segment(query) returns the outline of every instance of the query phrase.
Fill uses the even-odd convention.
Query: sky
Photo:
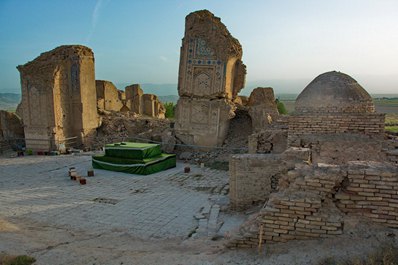
[[[159,91],[158,95],[177,94],[177,85],[180,47],[184,32],[185,16],[196,10],[207,9],[219,17],[234,37],[239,40],[243,48],[243,61],[247,67],[246,87],[243,92],[247,93],[257,86],[272,86],[276,93],[298,93],[312,80],[321,73],[334,70],[349,74],[355,79],[370,93],[398,93],[398,0],[392,0],[218,0],[23,0],[0,0],[0,92],[20,93],[20,78],[16,67],[34,59],[42,53],[64,44],[79,44],[88,46],[94,50],[96,79],[112,81],[120,90],[122,84],[143,83],[176,85],[173,91]]]

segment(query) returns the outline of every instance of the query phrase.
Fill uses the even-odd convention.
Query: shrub
[[[166,110],[165,116],[167,117],[165,118],[174,118],[175,106],[176,105],[172,102],[167,102],[163,104],[165,105],[164,106]]]
[[[29,256],[23,255],[18,256],[0,255],[0,264],[5,265],[29,265],[33,264],[36,260],[35,258]]]
[[[280,99],[276,99],[277,108],[279,113],[282,114],[288,114],[288,113],[284,105],[281,101],[278,100]]]

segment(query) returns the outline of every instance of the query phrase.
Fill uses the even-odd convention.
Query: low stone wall
[[[398,168],[386,163],[366,162],[353,162],[345,166],[327,165],[309,166],[302,165],[280,178],[278,192],[270,194],[267,204],[260,212],[252,216],[246,223],[241,226],[239,234],[233,236],[227,245],[232,248],[241,247],[255,247],[260,243],[286,242],[290,240],[329,237],[344,233],[344,214],[366,217],[373,221],[380,223],[389,227],[398,227]]]
[[[265,202],[268,198],[271,192],[276,191],[279,179],[281,175],[287,173],[289,168],[294,168],[294,163],[297,161],[309,160],[309,149],[304,149],[292,148],[280,155],[248,154],[233,155],[230,159],[229,170],[230,200],[231,208],[238,210],[245,209],[259,202]]]
[[[318,134],[327,134],[346,133],[366,135],[375,138],[382,139],[384,135],[384,120],[385,114],[373,113],[311,113],[307,114],[298,114],[290,116],[288,125],[289,129],[288,136],[289,146],[301,146],[301,135]]]
[[[259,202],[264,202],[268,197],[272,190],[277,186],[277,182],[280,174],[287,171],[286,165],[281,157],[276,155],[255,155],[257,154],[249,155],[246,154],[242,155],[235,155],[231,157],[229,169],[230,179],[229,177],[230,193],[229,191],[231,208],[238,210],[244,209],[253,205]]]

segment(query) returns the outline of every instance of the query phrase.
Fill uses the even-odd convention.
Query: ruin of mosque
[[[2,110],[0,110],[0,139],[1,141],[5,140],[6,141],[18,139],[18,140],[22,140],[24,137],[24,131],[22,122],[16,114]]]
[[[111,111],[119,111],[123,108],[124,104],[124,99],[125,97],[124,92],[117,89],[112,82],[103,80],[96,80],[96,87],[97,103],[97,107],[104,110]]]
[[[231,207],[237,209],[246,209],[257,203],[265,203],[264,207],[245,222],[229,242],[229,247],[255,247],[260,243],[285,242],[290,240],[332,237],[343,233],[345,218],[352,216],[362,217],[389,227],[398,228],[397,210],[398,170],[392,159],[388,161],[388,152],[384,138],[384,114],[376,113],[371,97],[354,79],[345,74],[333,71],[322,74],[313,80],[296,99],[295,113],[288,117],[265,127],[263,131],[251,136],[251,154],[233,155],[230,160],[230,197]],[[280,147],[274,150],[275,145]],[[285,146],[283,151],[280,146]]]
[[[273,89],[271,87],[263,88],[259,87],[254,89],[251,93],[247,103],[248,109],[249,114],[252,120],[252,126],[254,132],[260,131],[265,128],[270,126],[272,124],[273,120],[277,120],[279,118],[279,114]]]
[[[20,73],[21,80],[23,119],[25,137],[27,149],[38,150],[51,150],[58,149],[58,145],[71,137],[76,137],[75,142],[79,144],[84,143],[85,139],[93,132],[98,125],[97,109],[96,92],[94,65],[94,54],[90,48],[79,45],[65,45],[44,53],[32,61],[17,67]]]
[[[127,104],[131,111],[137,114],[142,114],[143,112],[143,108],[142,97],[144,93],[139,84],[132,84],[134,85],[126,86],[125,89],[125,93]]]
[[[126,106],[130,108],[130,111],[143,116],[151,117],[155,118],[164,119],[166,110],[163,104],[156,95],[152,94],[145,94],[138,83],[125,87]]]
[[[242,62],[242,48],[238,40],[231,35],[220,19],[207,10],[201,10],[189,14],[185,21],[185,32],[181,47],[178,83],[178,93],[180,97],[176,107],[176,120],[175,129],[177,137],[186,144],[194,144],[202,146],[221,146],[227,134],[230,119],[234,117],[235,106],[233,101],[245,84],[246,67]]]

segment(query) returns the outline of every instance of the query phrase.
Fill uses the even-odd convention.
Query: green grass
[[[25,255],[15,256],[13,256],[2,254],[0,256],[0,265],[29,265],[33,264],[36,260],[35,258]]]
[[[175,104],[172,102],[167,102],[163,104],[166,109],[166,113],[165,114],[166,118],[174,118],[175,114]]]
[[[393,132],[394,133],[398,133],[398,126],[385,126],[385,131]]]
[[[392,113],[388,114],[387,113],[385,119],[385,123],[387,126],[391,126],[398,125],[398,114]]]
[[[398,114],[392,113],[388,113],[390,114],[386,114],[385,121],[385,130],[391,132],[398,133]]]

